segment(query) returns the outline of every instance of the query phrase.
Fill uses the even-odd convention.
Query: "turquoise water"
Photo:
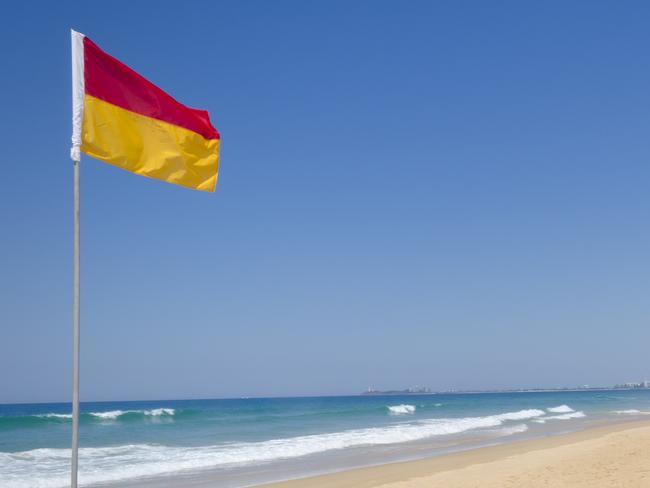
[[[588,425],[605,421],[641,418],[650,410],[650,390],[601,391],[477,394],[452,394],[261,399],[189,400],[83,403],[81,407],[80,454],[80,478],[84,487],[96,484],[136,485],[143,481],[154,487],[158,479],[164,486],[172,475],[210,480],[214,486],[239,486],[353,466],[429,455],[530,436],[581,429]],[[0,405],[0,486],[7,488],[62,488],[69,482],[70,404]]]

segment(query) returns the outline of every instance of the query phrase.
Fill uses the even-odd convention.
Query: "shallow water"
[[[81,407],[80,456],[80,479],[83,486],[118,483],[122,486],[136,484],[155,485],[173,475],[199,482],[203,479],[219,482],[218,486],[233,487],[371,464],[426,456],[509,440],[581,429],[590,424],[623,419],[643,418],[650,410],[650,390],[570,391],[547,392],[327,397],[296,398],[83,403]],[[0,486],[8,488],[58,488],[69,484],[69,448],[71,424],[69,404],[0,405]]]

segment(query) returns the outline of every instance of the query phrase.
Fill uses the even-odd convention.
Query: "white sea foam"
[[[98,412],[91,412],[90,415],[91,415],[98,418],[112,420],[116,419],[120,416],[126,413],[125,411],[121,410],[112,410],[114,411]]]
[[[559,415],[551,416],[547,416],[539,418],[533,420],[533,422],[540,423],[542,424],[549,420],[567,420],[577,418],[581,418],[586,417],[585,413],[581,411],[572,411],[572,412]]]
[[[172,416],[175,414],[175,410],[171,408],[155,408],[157,409],[145,410],[117,410],[102,412],[91,412],[90,415],[102,419],[109,420],[113,420],[127,414],[141,414],[147,416],[152,416],[156,417],[161,416]]]
[[[144,414],[148,416],[162,416],[167,415],[172,416],[175,414],[175,410],[171,408],[157,408],[155,409],[150,410],[146,410],[145,409]]]
[[[45,414],[39,414],[35,415],[36,417],[45,418],[57,418],[70,419],[72,418],[72,414],[67,414],[51,413],[47,413]]]
[[[574,412],[574,409],[573,409],[567,405],[564,405],[566,404],[555,407],[547,408],[547,411],[553,413],[565,413]]]
[[[425,420],[381,427],[349,430],[340,432],[303,436],[252,443],[241,443],[196,447],[181,447],[143,444],[80,449],[80,480],[84,484],[121,481],[134,478],[169,474],[187,470],[214,469],[255,464],[282,459],[290,459],[317,453],[354,447],[400,443],[480,429],[487,429],[501,426],[510,421],[521,421],[538,418],[544,415],[543,410],[531,409],[479,417],[445,418]],[[3,488],[65,488],[69,483],[69,449],[44,448],[15,453],[0,453],[0,470]],[[525,428],[519,424],[512,426],[504,425],[514,433]]]
[[[507,436],[525,432],[528,430],[528,426],[525,424],[517,424],[517,425],[506,427],[501,428],[497,432],[499,436]]]
[[[144,410],[115,410],[100,412],[89,412],[88,415],[103,420],[115,420],[127,414],[138,414],[146,416],[158,417],[163,416],[171,416],[175,415],[175,410],[172,408],[154,408],[156,409]],[[43,418],[50,418],[71,419],[73,414],[49,413],[37,414],[36,417]]]
[[[389,406],[387,407],[389,411],[390,414],[397,415],[410,414],[415,412],[416,408],[414,405],[400,404],[401,405]]]
[[[611,412],[620,415],[650,415],[650,412],[646,412],[635,409],[630,409],[626,410],[618,410]]]

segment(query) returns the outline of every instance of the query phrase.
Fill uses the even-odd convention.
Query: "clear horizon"
[[[496,393],[536,393],[552,391],[587,391],[591,390],[620,391],[647,390],[647,387],[618,387],[614,385],[568,385],[552,387],[537,386],[467,390],[452,389],[448,390],[436,390],[432,389],[428,392],[417,393],[404,393],[409,387],[390,389],[392,388],[377,388],[378,396],[401,396],[407,395],[418,396],[434,395]],[[94,403],[126,403],[180,401],[221,400],[264,399],[318,398],[361,396],[366,390],[357,392],[320,394],[316,393],[303,395],[298,393],[291,395],[268,396],[246,395],[234,397],[202,397],[180,398],[145,398],[123,399],[110,399],[100,400],[88,399],[81,401],[81,404]],[[45,401],[23,402],[4,402],[0,401],[0,405],[13,405],[32,404],[36,405],[57,404],[70,404],[72,401]],[[381,392],[393,392],[386,395],[382,395]],[[429,388],[425,386],[421,388]]]
[[[70,28],[75,28],[187,105],[207,109],[222,136],[221,169],[215,194],[203,194],[134,175],[85,156],[81,163],[82,348],[80,401],[147,398],[220,398],[352,394],[370,387],[423,384],[435,390],[517,388],[529,385],[613,384],[650,378],[647,360],[650,262],[649,134],[650,128],[649,4],[635,0],[613,8],[605,1],[434,4],[419,0],[396,8],[391,1],[319,4],[288,1],[215,2],[184,10],[168,2],[99,4],[30,2],[6,6],[1,36],[6,74],[0,81],[0,136],[5,151],[0,206],[2,271],[0,275],[0,403],[67,402],[71,395],[72,223]]]

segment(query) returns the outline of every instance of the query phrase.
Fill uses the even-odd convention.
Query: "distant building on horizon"
[[[619,389],[649,389],[650,387],[650,382],[649,380],[645,380],[637,383],[633,382],[629,382],[621,384],[617,384],[613,387]]]

